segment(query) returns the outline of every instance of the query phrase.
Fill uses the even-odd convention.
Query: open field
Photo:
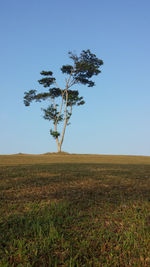
[[[74,266],[108,266],[112,267],[116,266],[120,267],[125,266],[150,266],[150,157],[124,156],[76,155],[71,155],[63,154],[27,155],[20,154],[8,156],[0,156],[0,266]]]

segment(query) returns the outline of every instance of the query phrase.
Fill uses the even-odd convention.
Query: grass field
[[[0,266],[71,266],[108,266],[112,267],[116,266],[120,267],[125,266],[150,266],[150,157],[124,156],[79,155],[59,154],[47,154],[43,155],[25,155],[21,154],[8,156],[0,156]]]

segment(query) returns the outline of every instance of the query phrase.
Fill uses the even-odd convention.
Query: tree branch
[[[56,120],[57,124],[62,111],[63,103],[64,92],[62,90],[62,95],[61,104],[58,116]]]
[[[61,139],[60,144],[61,145],[62,145],[64,137],[66,127],[67,123],[67,110],[68,96],[68,88],[66,84],[66,91],[65,89],[66,97],[65,110],[65,120],[63,130]]]
[[[70,119],[72,115],[72,105],[70,106],[70,110],[69,117],[67,119],[67,124]]]

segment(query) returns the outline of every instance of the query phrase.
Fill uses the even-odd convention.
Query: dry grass
[[[39,155],[23,154],[18,153],[20,154],[8,155],[0,155],[0,164],[1,166],[20,165],[28,165],[39,164],[60,163],[103,163],[124,164],[150,164],[150,157],[146,156],[130,156],[110,155],[95,155],[81,154],[53,153],[48,153]]]

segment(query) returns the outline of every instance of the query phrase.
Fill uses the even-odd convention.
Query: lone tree
[[[50,105],[46,109],[42,109],[44,113],[44,119],[48,120],[53,122],[53,128],[50,129],[50,135],[56,140],[58,152],[61,152],[61,149],[64,138],[66,128],[70,123],[70,119],[72,115],[72,111],[74,106],[80,106],[86,103],[85,102],[82,96],[79,96],[79,91],[70,89],[74,86],[80,84],[87,85],[88,87],[92,87],[96,84],[90,79],[95,75],[97,75],[101,72],[100,67],[104,64],[102,60],[97,58],[95,54],[92,54],[89,49],[81,52],[79,56],[69,51],[69,58],[73,61],[73,65],[63,65],[61,69],[62,73],[66,74],[65,83],[65,88],[61,88],[57,85],[56,80],[53,76],[53,71],[43,71],[40,73],[43,77],[38,82],[45,88],[49,91],[38,93],[37,94],[37,90],[32,90],[25,92],[24,101],[25,106],[29,106],[32,101],[40,102],[43,100],[50,100]],[[58,130],[58,127],[60,123],[62,126],[62,129],[60,125]]]

